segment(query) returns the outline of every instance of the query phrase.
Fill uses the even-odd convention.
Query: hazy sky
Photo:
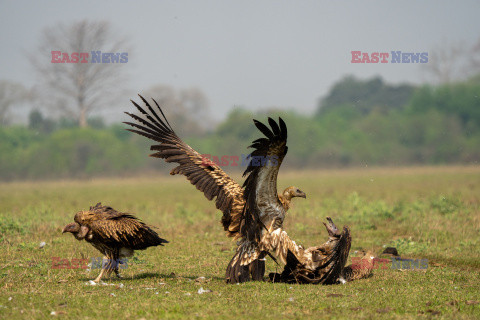
[[[125,66],[130,76],[128,84],[131,96],[156,84],[168,84],[178,88],[197,86],[208,96],[212,113],[216,119],[221,119],[235,105],[255,109],[275,106],[293,108],[305,113],[313,112],[320,97],[327,93],[332,84],[348,73],[363,78],[379,75],[391,83],[409,82],[416,83],[424,81],[426,77],[419,64],[351,64],[351,50],[388,52],[395,50],[410,52],[429,52],[444,44],[472,45],[480,36],[480,1],[253,1],[0,1],[0,79],[14,80],[28,86],[34,85],[35,78],[25,53],[33,53],[43,28],[62,22],[66,23],[86,19],[100,19],[109,21],[122,34],[130,38],[133,49]],[[128,98],[117,110],[130,110]]]

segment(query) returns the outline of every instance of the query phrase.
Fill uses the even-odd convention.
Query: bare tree
[[[211,127],[211,121],[208,104],[208,100],[202,91],[197,88],[191,88],[176,90],[172,87],[167,85],[156,85],[145,91],[141,95],[148,99],[152,98],[168,113],[172,123],[175,123],[175,127],[182,127],[182,134],[189,136],[195,135],[203,133]]]
[[[455,81],[460,81],[465,80],[474,75],[478,74],[480,71],[480,37],[475,45],[468,46],[461,42],[453,43],[446,41],[429,52],[429,59],[427,64],[423,65],[425,70],[433,77],[434,82],[445,84]]]
[[[128,62],[128,54],[127,41],[114,32],[108,22],[96,22],[84,20],[67,25],[61,24],[45,29],[35,56],[31,56],[30,59],[39,77],[40,82],[36,89],[36,93],[41,93],[44,101],[50,108],[59,112],[64,116],[76,119],[81,127],[87,126],[88,115],[93,111],[97,111],[110,105],[121,91],[126,64],[120,62]],[[102,53],[113,53],[104,60]],[[123,54],[122,58],[118,57]]]
[[[28,97],[28,91],[23,85],[9,81],[4,80],[0,80],[0,125],[6,125],[10,123],[10,110],[12,106],[24,102]]]

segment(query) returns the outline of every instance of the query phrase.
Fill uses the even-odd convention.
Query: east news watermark
[[[128,63],[128,52],[103,52],[99,50],[96,50],[88,52],[75,52],[71,53],[59,51],[51,51],[51,63],[88,63],[97,64],[104,63],[102,64]]]
[[[404,52],[400,51],[380,52],[373,52],[351,51],[351,63],[364,63],[373,64],[380,63],[384,64],[388,63],[395,64],[407,64],[422,63],[420,64],[428,63],[428,52]]]
[[[366,268],[381,269],[413,270],[424,270],[428,268],[428,259],[417,259],[395,258],[388,259],[382,258],[375,258],[372,260],[360,257],[352,257],[352,269],[362,269]],[[57,257],[52,257],[51,269],[99,269],[104,268],[111,263],[110,267],[115,268],[124,269],[128,268],[128,258],[117,260],[119,261],[100,257],[93,257],[89,259],[85,258],[74,258],[70,259]],[[390,262],[392,267],[387,266]]]

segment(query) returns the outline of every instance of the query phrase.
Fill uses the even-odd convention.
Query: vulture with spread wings
[[[232,179],[217,165],[205,159],[197,152],[179,138],[173,130],[160,107],[154,99],[156,110],[140,95],[146,107],[142,108],[136,102],[131,101],[142,115],[137,115],[125,112],[138,123],[124,122],[134,128],[128,130],[146,137],[159,143],[150,147],[155,152],[150,156],[162,158],[167,162],[174,162],[178,164],[169,174],[182,174],[210,200],[216,197],[215,203],[217,208],[223,212],[222,223],[227,235],[239,241],[237,251],[227,267],[226,276],[227,282],[232,283],[248,281],[251,275],[253,280],[262,280],[265,272],[265,257],[272,252],[279,258],[281,262],[286,263],[287,253],[290,251],[302,261],[309,258],[303,258],[304,249],[290,239],[282,227],[284,219],[293,197],[306,197],[305,193],[295,187],[289,187],[280,194],[277,193],[277,175],[282,162],[287,152],[287,127],[280,117],[278,123],[272,119],[268,118],[269,127],[254,119],[254,124],[265,136],[254,141],[250,147],[254,149],[249,156],[250,163],[244,173],[247,177],[243,185],[239,185]]]
[[[121,258],[133,256],[134,250],[143,250],[151,246],[162,245],[169,242],[159,237],[152,227],[147,225],[131,214],[119,212],[108,206],[103,206],[98,202],[95,206],[86,211],[79,211],[74,218],[74,222],[67,225],[63,228],[63,233],[68,232],[72,233],[77,240],[85,240],[106,256],[102,265],[102,270],[94,282],[99,282],[105,271],[109,274],[113,271],[120,278],[118,267]]]

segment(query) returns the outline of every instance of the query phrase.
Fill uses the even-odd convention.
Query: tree
[[[63,116],[76,119],[80,127],[86,127],[89,114],[93,111],[98,111],[112,103],[121,91],[124,78],[125,64],[120,62],[128,62],[128,54],[127,41],[114,32],[108,22],[84,20],[67,25],[61,24],[45,29],[35,56],[30,57],[31,62],[39,77],[40,83],[36,93],[42,93],[40,97],[50,108],[59,112]],[[98,55],[99,51],[108,54],[107,59]],[[78,52],[79,56],[73,54]]]
[[[360,115],[364,115],[379,107],[384,110],[393,109],[399,109],[405,106],[413,93],[414,87],[407,84],[403,84],[396,86],[384,83],[381,77],[377,77],[367,80],[361,80],[357,79],[353,76],[347,76],[334,84],[328,95],[321,100],[317,112],[319,116],[331,110],[341,108],[346,109],[350,109],[350,113],[354,113]]]
[[[6,125],[10,123],[10,108],[14,105],[18,104],[24,101],[28,98],[28,92],[25,87],[20,84],[9,81],[4,80],[0,80],[0,125]]]
[[[446,41],[439,45],[429,52],[429,58],[428,63],[422,65],[425,71],[431,75],[434,83],[443,84],[448,84],[453,82],[464,81],[480,73],[480,36],[474,45],[469,46],[461,42],[454,43],[450,43]]]
[[[208,105],[208,100],[202,91],[197,88],[190,88],[177,90],[170,86],[161,84],[152,87],[147,90],[142,92],[142,96],[147,99],[153,98],[167,113],[168,120],[177,127],[182,129],[183,136],[195,136],[203,133],[211,127],[211,122]]]
[[[34,109],[29,113],[28,120],[28,128],[42,133],[50,133],[55,130],[56,124],[54,120],[48,118],[44,118],[44,117],[40,110],[36,109]]]

